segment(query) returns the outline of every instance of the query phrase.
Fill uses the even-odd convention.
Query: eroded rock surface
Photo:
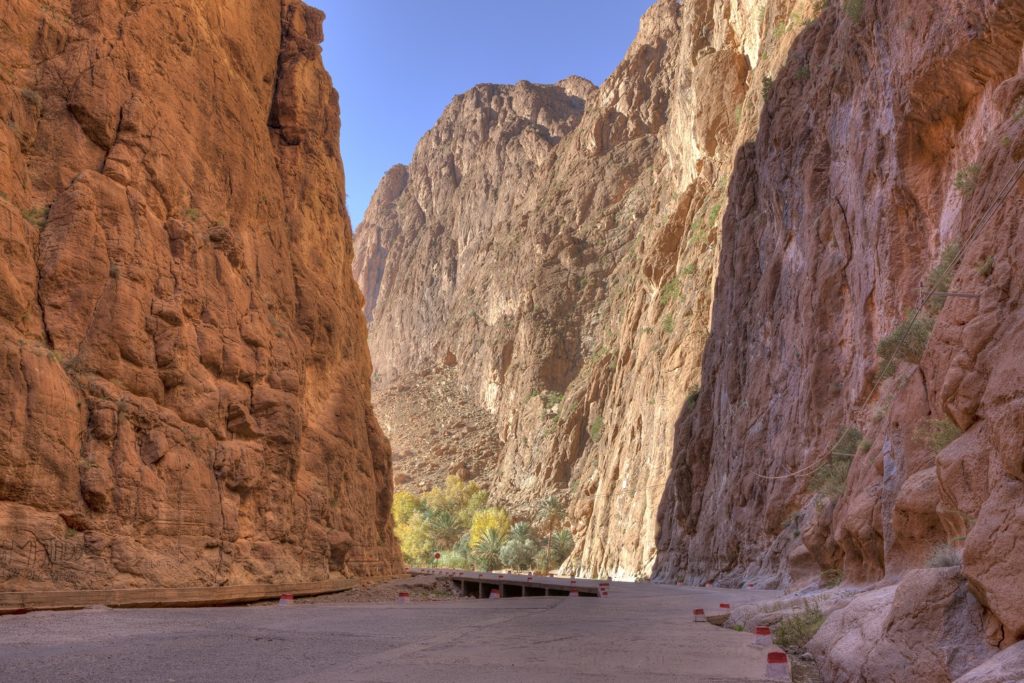
[[[769,84],[758,137],[740,150],[730,183],[711,333],[703,361],[701,397],[679,417],[672,477],[662,509],[657,575],[695,581],[786,583],[813,582],[823,567],[856,584],[894,578],[925,564],[943,543],[963,548],[963,571],[983,607],[988,643],[1005,646],[1024,638],[1021,525],[1024,385],[1019,354],[1024,330],[1021,221],[1024,114],[1024,6],[1016,2],[861,4],[862,12],[834,5],[801,29]],[[883,377],[875,347],[917,310],[935,322],[914,336],[919,350],[905,353],[892,378]],[[834,493],[814,492],[814,476],[849,428],[859,432],[843,456],[853,463]],[[924,299],[945,253],[963,254],[950,262],[949,298]]]
[[[391,531],[389,447],[370,409],[370,360],[359,292],[349,273],[352,254],[338,141],[338,100],[320,60],[322,13],[294,0],[252,3],[11,0],[0,23],[0,420],[0,586],[5,588],[166,586],[308,580],[389,572],[398,558]]]
[[[839,682],[847,681],[897,682],[908,680],[935,681],[953,681],[999,652],[985,641],[982,607],[971,593],[958,567],[942,569],[924,569],[911,571],[899,584],[863,593],[830,615],[808,647],[821,665],[825,680]]]

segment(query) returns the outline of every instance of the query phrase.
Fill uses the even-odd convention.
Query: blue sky
[[[418,140],[430,129],[453,97],[480,82],[511,83],[521,80],[550,84],[574,73],[600,84],[620,62],[637,31],[641,15],[655,0],[525,0],[491,3],[474,0],[390,0],[306,0],[326,12],[324,58],[341,98],[342,119],[341,146],[345,164],[349,210],[357,225],[381,177],[394,163],[408,163]]]

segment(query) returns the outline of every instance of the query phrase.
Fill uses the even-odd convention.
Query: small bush
[[[843,580],[843,572],[840,570],[832,568],[834,569],[828,569],[822,572],[821,577],[821,583],[824,588],[834,588],[840,585]]]
[[[672,314],[667,314],[662,320],[662,325],[661,323],[662,330],[666,333],[671,333],[674,329],[674,318]]]
[[[830,498],[837,498],[845,492],[846,482],[855,452],[863,436],[861,432],[855,428],[850,427],[843,431],[829,455],[828,459],[812,473],[809,482],[809,486],[812,491],[822,494]]]
[[[904,361],[914,363],[919,363],[924,353],[934,325],[934,320],[920,315],[916,320],[904,320],[895,330],[880,341],[877,350],[883,366],[890,365],[886,377],[894,373],[896,361]]]
[[[679,281],[675,277],[662,286],[659,299],[660,304],[664,306],[675,300],[682,298],[682,293]]]
[[[930,452],[937,454],[961,435],[962,431],[951,421],[947,419],[934,419],[926,421],[915,430],[914,437],[918,443],[927,447]]]
[[[559,392],[549,391],[543,391],[540,395],[545,411],[549,411],[552,410],[564,401],[564,394]]]
[[[766,76],[762,80],[762,93],[763,97],[767,100],[770,95],[773,85],[773,78]]]
[[[994,265],[995,261],[993,256],[989,256],[977,263],[976,270],[979,275],[984,278],[991,276],[994,271]]]
[[[926,303],[926,308],[930,314],[935,315],[940,311],[945,303],[954,272],[954,266],[960,252],[960,242],[953,242],[943,250],[938,263],[929,274],[924,284],[927,292],[935,291]]]
[[[734,624],[732,627],[733,630],[739,632],[744,632],[744,628],[742,624]]]
[[[596,442],[600,440],[603,430],[603,416],[598,415],[589,426],[588,432],[592,441]]]
[[[980,166],[977,164],[972,164],[956,174],[954,185],[961,195],[968,198],[976,190],[980,175]]]
[[[710,208],[707,221],[709,225],[714,225],[716,224],[722,208],[722,204],[715,204]]]
[[[837,498],[842,495],[845,490],[846,482],[852,462],[852,456],[832,454],[827,461],[814,471],[810,478],[809,485],[811,490],[831,498]]]
[[[196,208],[193,207],[188,209],[184,212],[185,217],[190,221],[194,222],[198,220],[200,216],[200,211]]]
[[[44,227],[48,219],[49,207],[39,207],[22,211],[23,218],[30,223],[41,229]]]
[[[864,0],[847,0],[844,4],[844,10],[848,17],[855,23],[860,21],[863,15],[864,7]]]
[[[681,273],[686,276],[690,276],[695,274],[697,270],[696,263],[691,263],[684,267]]]
[[[933,568],[954,567],[962,565],[961,555],[959,550],[947,544],[941,544],[936,546],[928,560],[927,566]]]
[[[795,614],[780,621],[773,630],[774,642],[785,650],[792,652],[802,652],[824,622],[825,616],[817,606],[806,609],[802,612]]]
[[[698,385],[690,390],[686,398],[684,405],[684,410],[692,410],[696,406],[700,393],[701,389],[700,385]]]
[[[855,427],[847,427],[840,435],[832,451],[833,454],[851,456],[855,454],[863,438],[862,432]]]

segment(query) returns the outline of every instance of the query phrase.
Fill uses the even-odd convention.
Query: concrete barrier
[[[786,653],[776,651],[767,653],[766,678],[773,681],[791,681],[788,659]]]
[[[772,646],[772,637],[770,628],[767,626],[757,626],[755,629],[755,644],[761,646]]]

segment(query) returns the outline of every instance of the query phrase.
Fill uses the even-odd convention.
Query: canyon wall
[[[1021,526],[1024,391],[1019,354],[1024,329],[1021,233],[1024,108],[1024,4],[1017,2],[922,2],[866,3],[830,7],[800,31],[770,84],[757,138],[739,150],[729,188],[711,333],[704,357],[702,391],[679,419],[671,477],[662,506],[657,576],[695,581],[800,585],[817,579],[822,569],[849,583],[891,580],[928,563],[945,544],[962,550],[963,572],[983,608],[990,643],[1007,645],[1023,638]],[[888,369],[875,350],[894,330],[906,341]],[[836,478],[832,492],[820,484]]]
[[[320,59],[322,13],[294,0],[253,3],[13,0],[0,20],[0,419],[0,585],[5,590],[59,587],[87,588],[206,585],[312,580],[393,572],[399,560],[390,521],[391,454],[370,407],[370,366],[361,296],[351,276],[352,249],[339,148],[339,101]]]
[[[989,644],[1009,645],[1024,636],[1020,550],[1022,418],[1020,245],[1024,4],[1018,1],[786,2],[663,0],[651,8],[622,64],[597,90],[581,89],[582,112],[548,101],[528,107],[513,103],[558,94],[565,86],[482,86],[457,99],[421,143],[411,166],[395,168],[384,181],[356,238],[357,278],[367,292],[371,348],[385,391],[446,382],[490,413],[500,447],[486,475],[496,498],[524,510],[552,492],[567,500],[577,546],[563,570],[698,583],[784,587],[890,582],[946,553],[962,566],[971,591],[956,599],[983,622]],[[419,427],[389,411],[383,419],[397,444]],[[434,405],[435,417],[461,424],[460,399]],[[457,448],[438,450],[436,466],[458,468],[463,455]],[[946,591],[949,582],[921,580],[906,592]],[[434,441],[457,440],[457,432],[431,428]]]
[[[568,502],[577,548],[567,567],[591,574],[633,576],[649,575],[655,561],[657,512],[668,476],[678,409],[699,389],[701,352],[708,333],[720,227],[735,150],[756,128],[761,94],[751,67],[759,61],[760,38],[747,38],[776,15],[760,16],[755,8],[730,9],[712,2],[665,2],[655,4],[643,18],[637,38],[617,70],[597,89],[577,78],[555,85],[480,86],[457,98],[421,142],[409,167],[395,167],[384,179],[356,236],[356,276],[366,294],[371,348],[380,389],[387,396],[381,417],[404,461],[431,459],[437,469],[466,473],[490,483],[493,496],[524,512],[553,492]],[[418,395],[445,377],[451,393],[468,396],[491,416],[486,421],[439,400],[425,425],[394,405],[398,397]],[[475,463],[447,422],[495,432],[500,446],[489,468]],[[424,447],[420,435],[428,425],[436,447]],[[790,2],[778,8],[788,25]],[[430,483],[419,471],[410,478]]]

